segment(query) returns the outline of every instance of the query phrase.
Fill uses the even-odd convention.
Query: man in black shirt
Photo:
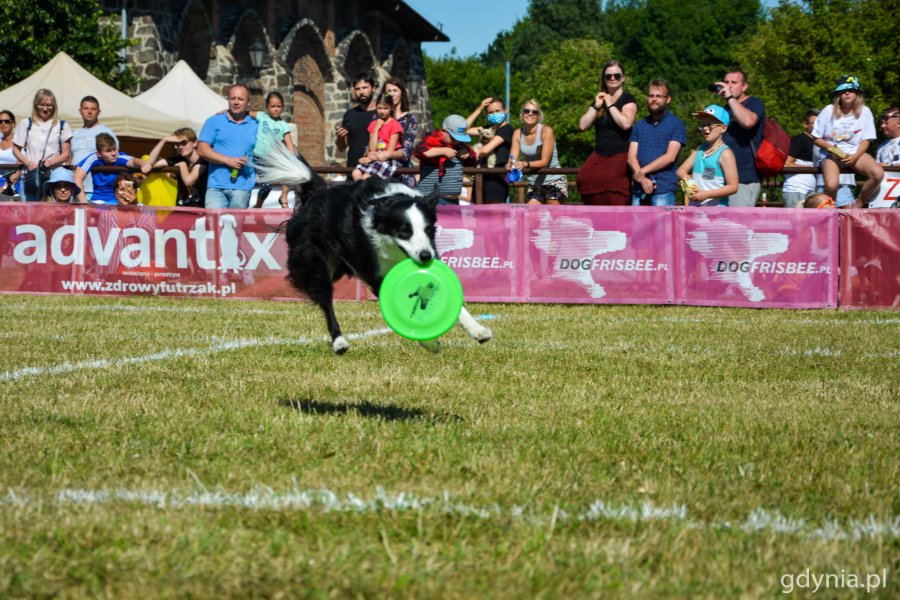
[[[811,136],[819,110],[811,109],[806,112],[804,124],[804,132],[791,139],[789,154],[785,163],[786,167],[814,166],[814,144]],[[816,177],[812,174],[785,175],[782,191],[782,197],[785,208],[797,208],[802,207],[805,197],[816,190]]]
[[[375,114],[374,81],[369,75],[362,73],[356,75],[353,80],[354,99],[359,105],[345,112],[341,122],[335,127],[337,151],[342,152],[347,149],[347,167],[355,167],[359,159],[364,155],[369,142],[368,127]]]

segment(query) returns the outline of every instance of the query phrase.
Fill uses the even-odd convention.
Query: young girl
[[[864,103],[863,91],[856,76],[845,75],[840,78],[833,92],[834,102],[823,109],[818,116],[812,134],[815,144],[819,149],[816,164],[821,168],[824,180],[824,190],[827,195],[839,199],[838,190],[841,167],[848,168],[867,178],[860,191],[858,201],[838,206],[845,208],[867,205],[878,191],[884,174],[883,169],[867,151],[872,140],[876,139],[874,119],[870,110]]]
[[[76,185],[72,171],[63,167],[57,167],[52,171],[48,180],[44,185],[44,197],[43,201],[48,202],[70,203],[81,192],[80,188]]]
[[[259,124],[256,144],[254,150],[255,162],[264,161],[266,156],[269,152],[273,142],[282,141],[291,153],[295,153],[295,147],[291,137],[289,125],[281,117],[284,107],[284,98],[278,91],[272,91],[265,97],[266,112],[250,111],[250,115],[258,120]],[[257,197],[256,208],[261,208],[266,198],[271,191],[271,184],[261,184]],[[288,208],[287,200],[289,189],[288,185],[282,185],[281,195],[279,199],[282,208]]]
[[[370,135],[370,140],[367,152],[360,160],[352,174],[353,180],[362,180],[374,176],[384,179],[390,179],[397,167],[397,161],[391,157],[398,146],[400,137],[403,132],[402,127],[393,116],[394,107],[391,95],[381,93],[376,102],[376,119],[371,122],[368,128]]]
[[[729,115],[720,105],[710,105],[704,111],[691,114],[701,122],[698,128],[705,140],[698,149],[694,150],[678,169],[677,176],[684,182],[685,194],[685,203],[694,206],[728,206],[728,197],[738,191],[738,174],[734,154],[722,139],[730,121]]]

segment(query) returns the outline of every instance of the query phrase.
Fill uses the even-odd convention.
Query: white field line
[[[72,363],[67,362],[45,367],[26,367],[0,374],[0,382],[8,382],[30,377],[61,374],[84,370],[100,369],[163,361],[178,358],[193,357],[252,347],[288,345],[304,345],[328,340],[327,336],[320,338],[266,338],[223,341],[204,347],[183,349],[175,348],[138,356],[109,359],[95,359]],[[390,333],[390,328],[378,328],[355,334],[345,335],[348,340],[360,339]]]
[[[747,533],[772,533],[818,539],[853,541],[900,538],[900,515],[882,521],[871,515],[863,519],[849,519],[843,522],[829,517],[813,523],[802,518],[785,517],[779,510],[755,509],[741,522],[723,520],[707,522],[690,518],[684,504],[659,506],[647,501],[635,503],[614,503],[596,500],[587,507],[568,512],[557,505],[551,513],[544,514],[522,505],[503,507],[497,504],[478,506],[456,500],[450,492],[444,491],[441,495],[421,497],[408,492],[388,493],[380,485],[368,499],[352,493],[341,495],[326,489],[292,490],[280,493],[268,487],[258,486],[245,493],[228,492],[220,489],[185,493],[174,490],[88,489],[64,488],[47,497],[35,497],[9,490],[0,499],[0,507],[16,508],[37,504],[78,505],[135,504],[166,510],[192,508],[220,509],[237,507],[252,510],[328,512],[359,514],[421,512],[486,520],[516,520],[532,526],[546,526],[549,522],[586,523],[598,521],[638,523],[665,522],[676,523],[690,529],[737,530]]]
[[[326,335],[321,338],[267,338],[221,341],[205,347],[183,349],[179,348],[164,350],[140,356],[106,359],[94,359],[74,363],[66,362],[51,366],[41,367],[25,367],[11,371],[0,373],[0,382],[13,381],[29,377],[61,374],[84,370],[102,369],[123,366],[205,355],[251,347],[287,345],[305,345],[322,341],[330,341]],[[350,341],[382,335],[392,332],[389,327],[371,329],[361,333],[350,334],[343,336]],[[474,317],[478,320],[494,320],[496,315],[484,314]]]

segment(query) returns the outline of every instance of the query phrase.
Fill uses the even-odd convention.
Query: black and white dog
[[[334,352],[342,355],[350,346],[343,335],[333,309],[333,283],[345,275],[352,275],[364,281],[377,297],[384,277],[391,267],[408,257],[420,265],[439,258],[435,243],[435,235],[437,194],[426,196],[400,183],[391,183],[375,178],[330,187],[304,163],[280,144],[274,144],[265,164],[256,168],[261,181],[293,185],[299,192],[300,203],[286,224],[286,240],[289,248],[288,263],[288,278],[294,286],[319,306],[324,313]],[[472,338],[483,344],[492,338],[492,331],[479,324],[464,307],[458,322]],[[435,353],[441,347],[436,339],[419,343]]]

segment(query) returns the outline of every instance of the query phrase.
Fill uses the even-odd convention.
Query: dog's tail
[[[292,186],[299,186],[312,180],[314,174],[308,165],[293,153],[282,143],[275,143],[270,146],[270,150],[261,161],[254,165],[260,182],[274,184],[286,184]]]

